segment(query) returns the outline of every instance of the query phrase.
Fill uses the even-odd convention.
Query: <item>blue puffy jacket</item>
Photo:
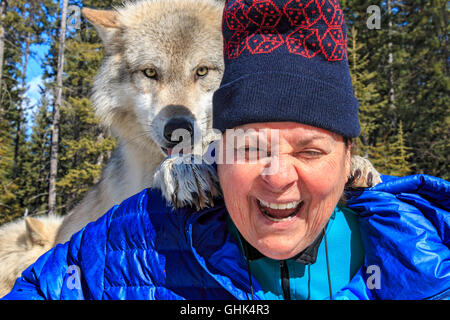
[[[168,207],[158,191],[148,189],[126,200],[120,205],[114,207],[98,220],[90,224],[73,236],[69,242],[57,246],[42,256],[24,272],[5,299],[251,299],[251,293],[246,262],[238,245],[227,229],[227,214],[223,202],[210,209],[198,213],[190,209],[173,210]],[[347,206],[358,214],[365,255],[364,264],[348,284],[332,296],[337,299],[445,299],[450,297],[450,215],[450,183],[444,180],[424,175],[416,175],[402,178],[383,176],[383,183],[360,192],[351,192],[348,196]],[[380,286],[376,288],[370,287],[370,266],[380,266]],[[257,289],[259,284],[252,278],[253,286]]]

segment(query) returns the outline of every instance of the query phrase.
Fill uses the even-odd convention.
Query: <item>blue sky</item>
[[[43,84],[44,64],[46,55],[50,49],[50,45],[43,43],[45,44],[33,45],[30,47],[32,54],[29,59],[27,72],[26,76],[27,88],[25,95],[28,99],[28,106],[32,107],[27,114],[27,135],[31,134],[31,127],[33,123],[33,115],[38,109],[41,96],[40,92],[40,88]],[[46,35],[42,35],[46,40],[48,44],[49,40]],[[67,31],[70,32],[70,24]]]
[[[33,52],[29,59],[27,72],[26,77],[27,86],[28,88],[25,94],[29,101],[27,106],[32,107],[30,111],[27,112],[27,137],[31,132],[31,127],[33,123],[33,116],[34,112],[38,109],[39,105],[40,97],[40,90],[39,86],[43,85],[43,72],[44,74],[43,64],[45,56],[48,51],[50,47],[48,45],[44,45],[32,45],[30,49]]]
[[[39,45],[32,45],[31,48],[32,54],[29,59],[28,68],[26,77],[26,81],[29,87],[26,93],[26,96],[31,99],[36,99],[40,97],[38,85],[42,83],[42,77],[44,72],[43,65],[46,53],[47,53],[50,47],[44,44]]]

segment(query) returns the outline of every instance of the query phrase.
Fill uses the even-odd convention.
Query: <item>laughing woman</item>
[[[347,193],[345,205],[340,201],[350,172],[350,144],[359,134],[358,103],[354,97],[346,56],[346,34],[342,13],[336,1],[229,0],[225,7],[223,23],[225,71],[221,86],[214,94],[213,125],[224,134],[218,155],[217,171],[224,198],[215,200],[214,207],[201,211],[190,208],[175,210],[169,207],[158,190],[147,189],[114,207],[101,218],[74,235],[70,241],[49,251],[23,273],[6,299],[379,299],[444,299],[450,297],[449,206],[450,184],[442,179],[421,175],[400,178],[383,176],[383,182],[362,192]],[[243,146],[235,145],[226,133],[228,129],[240,129],[248,135]],[[223,161],[226,154],[243,155],[244,161],[235,161],[236,157]]]

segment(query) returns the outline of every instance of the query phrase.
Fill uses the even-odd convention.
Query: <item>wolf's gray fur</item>
[[[85,198],[65,219],[56,239],[57,243],[67,241],[72,234],[107,211],[111,206],[152,185],[155,170],[166,156],[165,151],[171,147],[164,135],[165,126],[171,119],[180,118],[187,119],[200,136],[205,134],[207,129],[211,127],[212,94],[219,86],[223,70],[221,23],[223,4],[213,0],[146,0],[137,2],[129,2],[115,11],[102,11],[84,10],[85,16],[95,25],[101,36],[107,53],[94,84],[93,103],[103,123],[109,127],[119,140],[118,147],[103,172],[101,181],[91,189]],[[208,71],[206,75],[200,78],[196,73],[200,67],[206,67]],[[144,72],[150,69],[158,75],[153,79],[145,76]]]
[[[0,298],[10,291],[15,281],[26,268],[36,260],[35,259],[54,246],[54,242],[57,230],[62,222],[62,218],[57,216],[45,216],[43,217],[30,217],[22,218],[7,224],[0,227]]]
[[[0,279],[14,278],[27,266],[18,262],[25,261],[30,264],[53,245],[67,241],[71,235],[102,215],[114,205],[145,188],[152,186],[161,189],[165,198],[176,206],[194,205],[200,208],[213,204],[212,200],[221,193],[215,171],[207,164],[186,164],[182,159],[192,157],[188,153],[180,157],[170,157],[165,160],[173,145],[166,135],[167,124],[174,119],[188,123],[197,135],[204,136],[211,127],[212,95],[219,86],[223,71],[223,45],[221,31],[223,1],[207,0],[144,0],[136,2],[127,2],[121,7],[111,11],[84,9],[83,13],[96,27],[104,44],[106,55],[95,81],[92,98],[95,109],[102,122],[118,138],[118,146],[103,171],[101,179],[87,194],[80,204],[61,221],[49,223],[44,227],[45,246],[33,246],[32,250],[16,241],[10,230],[26,239],[34,232],[23,221],[0,230],[0,238],[19,248],[17,257],[0,270]],[[353,156],[352,161],[352,173],[360,173],[354,180],[354,186],[367,187],[369,182],[379,183],[379,174],[367,160]],[[203,67],[208,68],[205,75],[197,73]],[[2,253],[5,248],[0,247],[0,258]],[[147,77],[156,73],[156,77]]]

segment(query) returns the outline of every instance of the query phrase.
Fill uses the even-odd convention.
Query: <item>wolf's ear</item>
[[[30,217],[26,217],[25,219],[27,235],[32,243],[35,244],[40,245],[44,245],[47,239],[47,233],[44,226],[43,222],[37,219]]]
[[[106,47],[109,46],[110,42],[114,35],[118,31],[120,27],[118,19],[118,15],[117,11],[111,10],[100,10],[85,8],[83,8],[82,11],[83,16],[96,27],[100,37],[104,43]]]

